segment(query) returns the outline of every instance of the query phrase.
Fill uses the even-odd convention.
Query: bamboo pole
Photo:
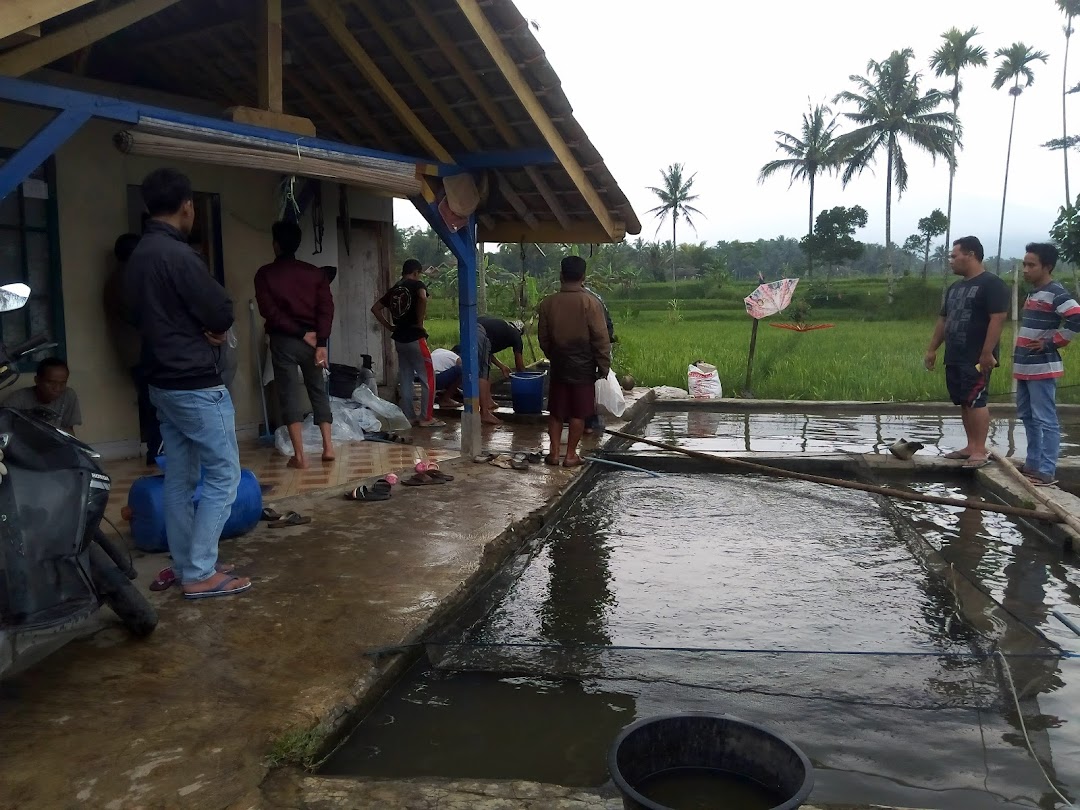
[[[1080,520],[1056,503],[1030,481],[1009,461],[992,452],[991,457],[1008,475],[1022,485],[1031,496],[1061,518],[1061,522],[1065,523],[1070,530],[1074,540],[1080,540]]]
[[[867,492],[903,500],[939,504],[998,513],[1054,523],[1068,522],[1057,513],[1012,506],[1004,504],[1000,505],[973,499],[959,499],[928,495],[840,479],[795,472],[778,468],[684,448],[610,429],[604,429],[607,434],[703,460],[722,463],[750,472]]]

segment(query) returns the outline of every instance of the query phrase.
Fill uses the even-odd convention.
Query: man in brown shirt
[[[607,377],[610,367],[610,341],[602,307],[595,297],[583,288],[587,262],[580,257],[570,256],[561,261],[561,291],[546,298],[540,304],[538,334],[540,347],[551,363],[549,401],[549,425],[550,447],[546,463],[553,466],[559,466],[563,423],[570,422],[563,466],[574,467],[583,464],[576,450],[583,434],[586,420],[595,413],[595,381]]]
[[[332,462],[335,458],[332,437],[332,412],[323,372],[328,366],[328,345],[334,314],[334,306],[329,277],[323,269],[296,259],[295,255],[302,241],[302,230],[295,222],[281,221],[272,225],[272,241],[276,261],[260,268],[254,278],[256,298],[270,341],[270,350],[282,413],[295,453],[286,466],[302,470],[308,467],[303,444],[302,430],[305,408],[301,397],[297,371],[299,367],[313,413],[313,421],[320,429],[323,445],[322,462]]]

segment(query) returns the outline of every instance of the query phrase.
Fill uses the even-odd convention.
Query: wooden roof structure
[[[529,23],[510,0],[8,0],[0,6],[0,76],[31,76],[40,67],[210,101],[221,108],[256,107],[311,120],[322,138],[464,167],[486,155],[481,174],[488,192],[478,212],[478,241],[594,243],[611,242],[641,231],[638,217],[579,123]],[[280,47],[277,69],[265,55]]]

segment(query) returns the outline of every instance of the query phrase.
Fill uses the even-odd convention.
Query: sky
[[[1061,104],[1064,18],[1052,0],[910,0],[900,5],[864,0],[779,0],[745,3],[704,0],[516,0],[523,15],[540,26],[534,33],[559,76],[576,115],[642,221],[642,237],[654,239],[659,222],[646,212],[657,204],[648,187],[661,184],[661,169],[678,161],[696,175],[697,234],[681,225],[679,241],[751,240],[784,236],[800,238],[807,230],[808,187],[779,174],[759,185],[760,166],[777,157],[775,130],[798,134],[808,103],[828,102],[851,85],[850,74],[865,74],[869,59],[883,61],[894,50],[911,46],[924,88],[949,89],[949,81],[933,77],[927,63],[946,29],[979,27],[978,42],[991,54],[991,65],[964,73],[960,115],[964,130],[954,197],[953,236],[973,234],[981,238],[989,256],[996,253],[1011,105],[1007,91],[991,89],[995,49],[1019,41],[1050,54],[1047,64],[1035,63],[1035,83],[1019,98],[1005,217],[1004,257],[1022,255],[1025,242],[1045,239],[1065,196],[1061,153],[1043,149],[1040,144],[1062,135]],[[907,191],[893,206],[893,242],[899,245],[934,208],[947,209],[948,168],[905,144],[910,179]],[[885,158],[845,188],[837,178],[819,179],[815,207],[863,205],[870,217],[859,239],[885,243]],[[399,225],[423,225],[423,221],[406,200],[394,205]],[[1080,94],[1069,97],[1070,134],[1080,134]],[[1080,82],[1080,35],[1070,61],[1070,87]],[[1071,153],[1072,195],[1080,194],[1080,152]],[[671,238],[668,224],[659,238]]]

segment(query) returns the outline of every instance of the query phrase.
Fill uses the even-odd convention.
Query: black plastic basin
[[[716,797],[706,797],[714,807],[759,805],[764,810],[794,810],[802,806],[811,793],[814,782],[813,768],[805,755],[790,742],[760,726],[731,717],[704,713],[686,713],[642,719],[625,728],[616,739],[609,754],[609,768],[612,778],[622,794],[625,810],[682,810],[676,805],[662,804],[650,797],[651,787],[663,783],[667,794],[678,793],[678,780],[685,774],[689,791],[697,795],[715,785]],[[747,796],[754,793],[761,797],[747,802]],[[724,799],[730,790],[731,803],[725,806]]]

